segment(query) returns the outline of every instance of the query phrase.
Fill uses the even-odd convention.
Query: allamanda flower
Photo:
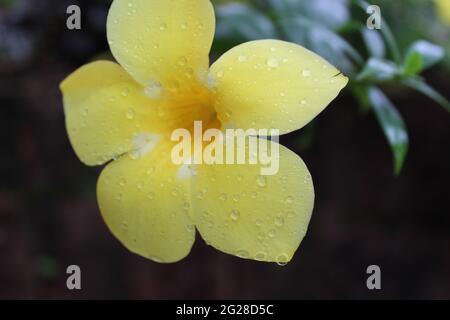
[[[99,177],[97,189],[99,208],[106,223],[112,232],[129,250],[157,262],[175,262],[185,257],[192,247],[197,230],[208,244],[228,254],[261,261],[285,263],[291,260],[306,232],[313,207],[314,193],[311,177],[303,161],[292,152],[280,145],[278,174],[268,176],[260,176],[260,165],[175,165],[171,160],[171,132],[178,128],[192,129],[194,121],[202,121],[204,127],[222,129],[230,127],[246,129],[277,128],[283,134],[302,128],[324,109],[347,83],[348,79],[327,62],[315,54],[295,44],[274,40],[254,41],[237,46],[225,54],[209,68],[209,55],[215,28],[215,16],[210,0],[114,0],[110,9],[107,24],[108,41],[112,52],[118,63],[99,61],[83,66],[61,83],[68,134],[74,149],[81,161],[90,166],[107,164]]]
[[[450,0],[435,0],[437,7],[437,9],[442,21],[448,25],[450,25]]]

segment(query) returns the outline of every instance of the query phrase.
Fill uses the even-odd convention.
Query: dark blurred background
[[[99,57],[110,58],[105,35],[105,23],[110,1],[0,0],[0,131],[2,144],[0,162],[0,298],[77,299],[119,298],[156,299],[188,298],[211,299],[300,299],[304,298],[377,299],[450,299],[450,114],[428,98],[400,86],[388,85],[383,88],[404,118],[410,139],[409,152],[402,171],[397,177],[393,173],[390,150],[374,114],[361,107],[349,90],[345,91],[308,127],[282,138],[281,142],[299,154],[309,166],[315,182],[316,204],[308,233],[293,261],[284,267],[239,259],[222,253],[208,246],[198,237],[191,254],[181,262],[170,265],[160,265],[128,252],[109,232],[98,211],[95,194],[96,180],[101,169],[85,167],[76,157],[67,138],[59,84],[68,74],[83,64]],[[419,36],[447,46],[449,32],[434,13],[429,29],[418,28],[423,10],[417,2],[407,0],[384,6],[388,23],[391,16],[405,21],[404,25],[391,18],[393,30],[401,49]],[[226,26],[231,1],[213,1],[218,8],[218,37],[213,50],[213,59],[236,43],[265,35],[240,33]],[[430,85],[450,99],[450,90],[448,61],[422,74]],[[82,9],[82,31],[66,30],[66,7],[77,3]],[[69,291],[66,287],[66,267],[73,264],[80,265],[82,272],[82,291]],[[369,291],[366,286],[366,267],[372,264],[380,265],[382,273],[382,290]],[[273,32],[263,22],[251,30]],[[259,2],[245,1],[250,8],[267,8]],[[247,21],[245,15],[238,20]]]

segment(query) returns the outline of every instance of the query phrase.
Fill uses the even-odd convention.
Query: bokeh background
[[[398,77],[379,82],[369,79],[358,82],[357,76],[372,54],[384,46],[383,39],[374,37],[366,46],[358,33],[368,16],[355,1],[337,0],[304,1],[300,0],[213,1],[217,11],[218,30],[211,58],[215,59],[235,44],[258,38],[280,38],[300,43],[330,59],[353,80],[350,86],[308,127],[282,138],[281,142],[300,155],[308,165],[314,178],[316,190],[316,204],[308,233],[293,261],[285,267],[244,260],[220,253],[198,238],[190,255],[178,264],[160,265],[128,252],[109,232],[98,211],[95,195],[96,180],[101,168],[87,168],[77,159],[69,143],[65,128],[61,94],[57,86],[68,74],[86,62],[100,58],[110,59],[105,33],[105,24],[110,1],[20,0],[0,0],[0,298],[67,299],[324,299],[450,299],[450,113],[436,102],[402,85]],[[375,1],[392,30],[399,52],[405,52],[410,44],[422,38],[446,49],[446,58],[420,75],[443,96],[450,98],[449,27],[439,17],[434,1]],[[391,151],[374,113],[355,92],[367,84],[380,86],[402,116],[409,135],[409,150],[402,171],[394,175]],[[66,287],[66,267],[73,263],[82,268],[82,291],[69,291]],[[366,267],[372,264],[380,265],[382,272],[382,291],[369,291],[366,287]],[[77,3],[82,9],[82,31],[66,30],[66,7]],[[386,46],[385,59],[396,59]],[[287,3],[296,9],[286,10],[278,6]],[[314,26],[306,26],[304,21],[312,21]]]

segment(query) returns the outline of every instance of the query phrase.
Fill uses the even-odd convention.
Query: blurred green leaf
[[[392,103],[384,94],[381,90],[376,87],[371,87],[368,91],[368,100],[373,109],[377,119],[387,139],[393,153],[394,159],[394,172],[397,176],[400,173],[403,166],[408,149],[409,141],[407,130],[404,122],[400,114]]]
[[[370,107],[370,103],[368,95],[369,86],[355,83],[351,87],[352,92],[359,105],[362,109],[363,111],[367,111]]]
[[[271,20],[262,13],[247,5],[238,3],[231,3],[229,4],[221,5],[217,6],[216,11],[217,21],[216,38],[220,40],[228,40],[234,43],[245,41],[261,39],[278,38],[279,36]]]
[[[450,112],[450,102],[442,95],[433,88],[423,81],[422,79],[418,78],[408,78],[403,81],[404,84],[409,87],[423,94],[442,106],[443,107],[449,112]]]
[[[369,53],[372,57],[379,58],[381,59],[385,57],[386,53],[386,50],[384,41],[382,37],[378,31],[376,30],[371,30],[367,28],[364,26],[361,31],[362,36]]]
[[[390,61],[380,59],[376,58],[370,58],[361,72],[357,75],[356,80],[358,81],[381,82],[387,81],[392,79],[399,74],[398,68],[395,64]]]
[[[445,52],[443,48],[437,45],[431,43],[424,40],[420,40],[413,43],[407,50],[404,65],[405,74],[417,74],[424,70],[429,68],[436,64],[444,58]]]
[[[276,12],[278,16],[287,17],[292,17],[300,15],[305,18],[307,18],[321,25],[330,29],[336,29],[349,21],[351,17],[347,0],[313,0],[315,1],[307,0],[266,0],[272,10]]]
[[[393,34],[389,25],[383,17],[381,19],[382,28],[380,30],[383,35],[383,36],[386,41],[386,43],[393,60],[397,63],[400,63],[401,57],[400,50],[398,45]],[[367,2],[363,0],[354,0],[354,1],[360,8],[366,12],[367,7],[371,5]]]
[[[403,71],[404,75],[409,76],[415,75],[419,73],[420,73],[423,68],[423,60],[422,55],[417,52],[412,52],[414,53],[409,54],[406,59],[403,66]]]
[[[350,74],[354,72],[355,68],[354,63],[363,64],[364,60],[355,48],[337,33],[318,24],[311,20],[301,16],[286,18],[279,22],[283,32],[289,41],[302,45],[320,55],[346,74]]]

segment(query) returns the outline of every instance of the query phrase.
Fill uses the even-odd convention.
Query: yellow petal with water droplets
[[[61,87],[63,95],[66,125],[70,140],[79,159],[88,165],[100,165],[115,157],[127,152],[138,150],[145,142],[150,143],[155,134],[168,131],[166,122],[161,122],[157,115],[157,105],[146,96],[142,87],[127,74],[124,69],[115,63],[106,61],[97,61],[84,66],[73,73],[62,82]]]
[[[193,184],[192,199],[195,225],[206,242],[221,251],[244,258],[284,264],[290,261],[305,235],[311,216],[314,200],[314,189],[310,173],[302,160],[295,154],[279,144],[279,170],[277,174],[269,176],[262,176],[260,171],[261,165],[209,165],[199,166]],[[275,142],[271,142],[269,150],[273,150]]]
[[[136,159],[127,155],[109,164],[102,172],[98,182],[97,193],[100,210],[105,221],[112,232],[130,251],[158,262],[167,263],[179,261],[189,253],[195,238],[195,229],[189,218],[190,207],[187,180],[181,180],[177,179],[178,166],[173,165],[170,159],[171,149],[169,143],[162,141],[147,155]]]
[[[243,128],[272,128],[279,129],[281,134],[296,130],[304,126],[320,113],[338,94],[346,85],[348,81],[338,70],[316,54],[298,45],[278,40],[261,40],[246,43],[238,46],[225,53],[211,68],[212,75],[215,79],[216,92],[214,97],[216,110],[222,123],[229,126]]]
[[[112,53],[119,63],[138,81],[145,86],[152,86],[161,84],[163,89],[179,85],[183,88],[192,82],[194,78],[205,77],[209,66],[209,54],[215,30],[215,18],[213,8],[209,0],[115,0],[110,9],[107,24],[108,39]]]

